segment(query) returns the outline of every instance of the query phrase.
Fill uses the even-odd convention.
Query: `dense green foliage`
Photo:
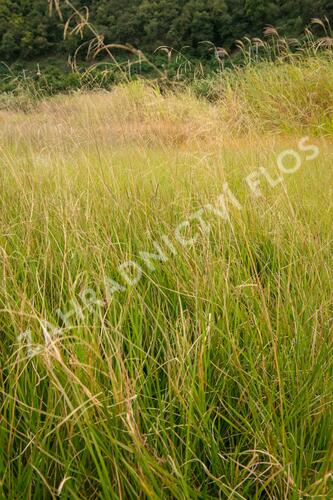
[[[246,35],[253,36],[259,35],[264,27],[269,24],[276,26],[289,36],[299,36],[312,17],[333,17],[333,0],[239,0],[74,0],[73,4],[78,8],[88,7],[90,12],[90,20],[105,37],[106,42],[119,43],[128,43],[151,52],[161,45],[168,45],[178,49],[189,45],[189,50],[200,54],[208,48],[200,45],[200,41],[209,41],[218,46],[231,47],[235,39]],[[5,61],[24,60],[56,54],[66,54],[76,48],[81,41],[79,37],[72,36],[63,41],[63,24],[54,8],[51,16],[48,0],[0,0],[0,58]],[[63,11],[65,20],[71,11],[63,0],[59,3]],[[82,34],[83,42],[92,37],[88,32]]]

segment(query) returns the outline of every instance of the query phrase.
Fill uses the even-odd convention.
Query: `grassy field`
[[[156,88],[138,82],[116,88],[113,92],[57,97],[37,104],[26,112],[9,108],[0,112],[0,332],[0,498],[49,498],[304,499],[333,497],[333,366],[332,249],[333,186],[332,155],[333,63],[319,58],[300,65],[263,65],[204,83],[215,97],[212,103],[198,97],[200,84],[192,91],[161,94]]]

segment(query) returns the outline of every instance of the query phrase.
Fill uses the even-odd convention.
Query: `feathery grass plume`
[[[316,41],[316,47],[319,48],[332,49],[333,45],[333,38],[331,37],[323,37],[325,38],[320,38],[320,39]]]
[[[169,64],[171,61],[172,56],[173,52],[173,48],[172,47],[164,46],[160,46],[155,49],[154,53],[163,52],[167,54],[168,62]]]
[[[221,70],[224,70],[225,64],[225,59],[229,57],[229,53],[228,52],[225,48],[221,47],[216,47],[214,52],[215,58],[218,62],[220,66]]]
[[[264,34],[264,36],[271,37],[276,37],[278,38],[280,36],[276,28],[270,25],[265,27],[263,32]]]
[[[128,68],[134,65],[145,63],[157,73],[159,79],[160,77],[163,81],[166,77],[165,73],[158,68],[142,51],[128,44],[126,45],[121,44],[105,43],[103,35],[99,34],[97,30],[89,20],[89,10],[86,6],[79,9],[69,0],[63,0],[63,4],[71,10],[71,14],[64,24],[64,37],[79,35],[82,39],[85,31],[89,32],[94,36],[91,40],[80,45],[75,52],[73,58],[72,68],[78,68],[76,60],[79,53],[83,48],[88,47],[87,57],[91,56],[95,59],[101,52],[105,52],[124,79],[125,81],[129,81],[129,76],[124,68],[124,64],[119,64],[116,58],[113,54],[113,50],[121,50],[135,56],[136,60],[128,62]],[[61,11],[61,4],[60,0],[50,0],[50,12],[54,6],[61,20],[64,20]],[[92,72],[88,71],[85,76]]]
[[[252,38],[252,43],[254,46],[256,59],[258,62],[259,58],[260,49],[264,49],[261,52],[264,54],[262,55],[266,54],[268,48],[268,44],[266,43],[261,39],[257,37],[253,37],[255,38]]]
[[[191,47],[185,46],[178,51],[174,50],[176,53],[176,58],[175,60],[177,64],[177,69],[175,78],[177,82],[181,82],[185,78],[189,78],[195,81],[198,75],[198,69],[197,65],[194,65],[190,59],[185,55],[185,51]],[[199,78],[204,76],[204,71],[199,71]]]
[[[324,31],[327,37],[328,35],[327,27],[324,21],[318,18],[312,18],[311,20],[311,24],[316,26],[320,26]]]
[[[252,38],[252,41],[255,46],[260,47],[266,47],[267,45],[262,39],[255,37],[256,38]]]

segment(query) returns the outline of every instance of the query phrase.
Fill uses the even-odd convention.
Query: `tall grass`
[[[263,65],[230,77],[219,98],[208,104],[192,91],[161,94],[157,87],[134,83],[117,87],[112,93],[79,94],[47,100],[28,112],[8,110],[1,112],[0,181],[1,220],[0,225],[0,381],[0,496],[4,498],[291,498],[329,498],[333,497],[332,384],[332,208],[331,129],[327,126],[331,103],[331,62],[318,59],[299,67]],[[277,178],[276,156],[285,149],[295,149],[303,132],[321,137],[309,140],[321,149],[318,158],[308,163],[303,152],[301,169],[273,188],[261,177],[262,198],[254,198],[243,179],[261,165]],[[194,245],[183,247],[175,237],[175,228],[207,204],[215,205],[226,180],[243,209],[230,205],[230,222],[210,213],[203,217],[212,226],[209,235],[197,219],[191,222],[191,234],[198,235]],[[117,268],[128,259],[140,262],[144,274],[136,286],[127,286]],[[167,262],[154,262],[154,271],[144,264],[139,252],[154,252],[154,240],[164,245]],[[88,288],[94,291],[98,304],[85,306],[81,293]],[[64,322],[56,311],[71,312],[74,304],[78,312]],[[110,278],[123,288],[110,296]],[[35,356],[29,357],[29,329]],[[175,248],[165,246],[162,236],[167,235]],[[58,326],[58,335],[43,320]]]

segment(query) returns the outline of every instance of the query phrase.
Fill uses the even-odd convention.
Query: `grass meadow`
[[[185,90],[160,92],[156,87],[140,82],[117,86],[113,91],[52,97],[23,110],[10,104],[0,111],[0,410],[0,498],[127,499],[145,498],[208,499],[328,499],[333,497],[333,384],[332,243],[333,189],[332,153],[333,66],[331,60],[318,57],[298,64],[263,64],[224,74]],[[203,86],[215,97],[209,100],[199,97]],[[285,173],[276,163],[283,154]]]

